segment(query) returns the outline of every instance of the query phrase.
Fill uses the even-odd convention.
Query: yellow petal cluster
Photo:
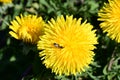
[[[95,32],[97,30],[93,30],[92,31],[93,27],[90,23],[87,23],[87,21],[83,22],[84,23],[81,22],[82,18],[77,19],[72,16],[66,16],[66,18],[65,18],[63,16],[57,17],[56,21],[53,18],[49,21],[48,22],[45,27],[45,34],[39,38],[41,39],[39,40],[37,45],[39,50],[42,50],[39,54],[43,61],[43,65],[44,63],[46,67],[52,69],[52,72],[56,73],[54,74],[63,75],[61,74],[69,75],[74,74],[75,76],[77,72],[80,72],[85,71],[85,68],[88,68],[90,63],[92,63],[94,54],[95,53],[91,50],[94,50],[96,47],[93,45],[97,44],[97,38]]]
[[[22,14],[19,18],[19,16],[16,16],[16,19],[12,21],[11,22],[12,26],[11,24],[9,27],[12,31],[9,32],[11,36],[12,36],[17,39],[22,40],[25,42],[29,42],[34,44],[35,42],[36,44],[39,39],[39,36],[43,34],[43,30],[42,32],[45,23],[42,18],[43,17],[38,17],[35,15],[29,15],[23,16]]]
[[[11,3],[13,1],[11,0],[0,0],[0,2],[5,3]]]
[[[109,3],[105,3],[104,5],[100,10],[98,14],[99,17],[98,20],[103,22],[100,24],[100,27],[104,30],[102,31],[107,32],[107,35],[111,37],[110,38],[113,40],[114,38],[119,44],[120,42],[120,0],[108,0]]]

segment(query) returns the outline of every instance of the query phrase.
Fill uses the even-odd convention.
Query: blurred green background
[[[106,34],[102,32],[102,30],[99,26],[100,22],[98,21],[97,20],[98,16],[97,14],[100,8],[103,6],[104,2],[109,2],[106,0],[13,0],[12,3],[6,4],[0,3],[0,80],[120,80],[120,44],[117,43],[113,40],[106,36]],[[51,18],[55,18],[60,15],[72,15],[77,18],[82,17],[84,21],[86,19],[95,27],[93,28],[97,30],[96,34],[97,34],[99,44],[97,45],[97,49],[94,50],[95,54],[94,61],[95,62],[89,66],[91,67],[81,74],[77,74],[76,76],[70,75],[72,76],[63,76],[65,75],[60,76],[56,75],[53,73],[51,73],[51,70],[46,68],[41,62],[40,58],[38,55],[38,51],[36,45],[27,44],[15,39],[9,35],[9,29],[10,21],[16,18],[14,17],[19,15],[22,14],[35,14],[39,16],[42,16],[45,21],[47,22]]]

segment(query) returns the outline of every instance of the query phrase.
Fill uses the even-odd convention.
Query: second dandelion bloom
[[[108,0],[109,3],[105,3],[104,5],[100,10],[98,14],[99,17],[98,20],[101,21],[103,22],[100,24],[100,27],[104,30],[102,31],[107,32],[107,35],[110,36],[111,39],[115,39],[119,44],[120,42],[120,0]]]
[[[88,68],[90,63],[92,63],[94,54],[95,53],[91,50],[94,50],[96,47],[93,45],[97,44],[97,38],[95,32],[97,30],[93,30],[92,31],[93,27],[90,23],[85,22],[81,23],[82,18],[77,19],[72,17],[74,16],[66,16],[66,19],[62,16],[59,17],[58,16],[56,20],[52,19],[50,20],[52,21],[48,21],[48,23],[45,28],[45,35],[41,36],[39,42],[38,40],[38,45],[37,45],[39,50],[44,50],[39,53],[42,58],[43,62],[47,68],[51,68],[54,73],[59,75],[66,74],[64,75],[69,75],[74,74],[75,76],[77,72],[80,72],[85,71],[85,68]]]
[[[11,21],[12,26],[11,24],[9,28],[13,31],[11,31],[9,32],[11,36],[12,36],[17,39],[22,40],[25,42],[33,43],[34,44],[35,43],[36,44],[39,39],[39,36],[43,34],[43,30],[45,22],[43,20],[41,16],[39,17],[38,17],[35,15],[28,15],[24,16],[22,14],[19,18],[19,16],[16,16],[16,20]]]

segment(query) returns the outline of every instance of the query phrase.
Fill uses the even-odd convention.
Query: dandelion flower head
[[[86,23],[86,21],[83,23],[81,23],[82,18],[77,19],[72,16],[66,16],[66,20],[63,16],[59,16],[55,21],[53,18],[49,21],[44,30],[45,30],[45,33],[42,37],[41,35],[39,42],[38,40],[38,45],[37,45],[39,50],[42,50],[39,54],[42,60],[43,60],[43,65],[44,63],[46,67],[52,69],[52,73],[53,72],[56,74],[60,75],[64,74],[65,75],[69,75],[74,74],[75,76],[77,72],[80,72],[85,71],[85,68],[88,68],[90,63],[92,63],[93,59],[94,53],[92,50],[96,48],[94,45],[95,44],[97,44],[97,38],[95,32],[95,30],[92,30],[93,26],[89,23]]]
[[[104,5],[100,10],[98,14],[99,18],[97,19],[100,21],[102,21],[100,25],[100,26],[103,30],[103,32],[107,32],[107,36],[108,36],[113,40],[114,39],[118,42],[120,42],[120,0],[108,0],[109,3],[105,3]]]
[[[9,27],[12,31],[9,32],[11,36],[12,36],[17,39],[22,40],[26,42],[35,43],[37,43],[38,39],[39,41],[39,36],[43,34],[43,30],[42,32],[45,23],[44,22],[42,18],[43,17],[38,17],[35,15],[28,15],[24,16],[22,15],[19,17],[20,16],[16,16],[16,20],[11,21],[12,26],[11,24]]]

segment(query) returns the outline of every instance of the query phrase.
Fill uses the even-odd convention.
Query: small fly
[[[58,45],[60,44],[54,43],[53,44],[56,48],[60,48],[61,49],[65,47]]]

